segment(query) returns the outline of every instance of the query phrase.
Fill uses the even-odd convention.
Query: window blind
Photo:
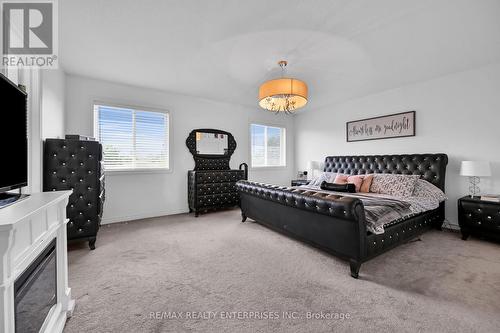
[[[250,132],[251,134],[251,159],[252,167],[260,167],[285,166],[285,128],[276,127],[256,124],[251,124]]]
[[[169,169],[168,133],[169,125],[168,113],[164,112],[158,112],[103,105],[94,105],[94,110],[96,118],[96,133],[103,147],[103,159],[106,169],[113,170],[156,169]]]

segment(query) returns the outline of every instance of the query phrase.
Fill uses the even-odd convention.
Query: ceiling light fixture
[[[287,114],[291,114],[298,109],[306,105],[308,101],[308,88],[305,82],[297,79],[284,77],[287,64],[287,61],[282,60],[277,63],[282,68],[282,78],[267,81],[262,84],[259,89],[259,106],[266,110],[278,113],[283,112]]]

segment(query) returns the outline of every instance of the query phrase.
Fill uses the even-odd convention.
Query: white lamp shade
[[[316,161],[309,161],[307,165],[307,169],[312,171],[314,170],[318,170],[320,166],[320,162]]]
[[[491,170],[490,165],[488,161],[462,161],[461,164],[460,175],[464,176],[475,177],[486,177],[491,176]]]

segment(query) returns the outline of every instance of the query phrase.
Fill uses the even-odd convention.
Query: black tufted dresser
[[[188,203],[190,212],[194,212],[196,217],[199,215],[200,211],[205,211],[231,207],[239,205],[239,196],[236,186],[236,182],[247,178],[247,173],[246,164],[241,164],[239,170],[230,170],[230,159],[237,145],[231,133],[214,129],[197,129],[192,131],[186,140],[186,144],[195,161],[195,165],[194,169],[188,171]],[[201,154],[197,147],[197,133],[208,133],[227,136],[227,140],[228,146],[224,154],[219,155],[211,154]],[[244,165],[245,169],[240,168]]]
[[[47,139],[44,144],[44,168],[43,191],[73,190],[67,208],[67,216],[69,220],[67,227],[68,240],[88,240],[90,249],[95,249],[96,236],[100,226],[105,196],[104,187],[104,174],[102,166],[102,145],[96,141],[72,139]]]

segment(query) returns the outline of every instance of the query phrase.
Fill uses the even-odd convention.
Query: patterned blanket
[[[367,230],[378,235],[384,233],[384,227],[391,225],[423,212],[435,209],[439,207],[439,201],[428,198],[418,197],[408,197],[402,198],[380,194],[370,193],[347,193],[322,190],[319,186],[303,185],[296,188],[305,190],[304,194],[314,195],[316,193],[329,194],[333,196],[341,196],[352,197],[360,199],[364,206]],[[328,199],[328,197],[321,197],[324,199]]]

